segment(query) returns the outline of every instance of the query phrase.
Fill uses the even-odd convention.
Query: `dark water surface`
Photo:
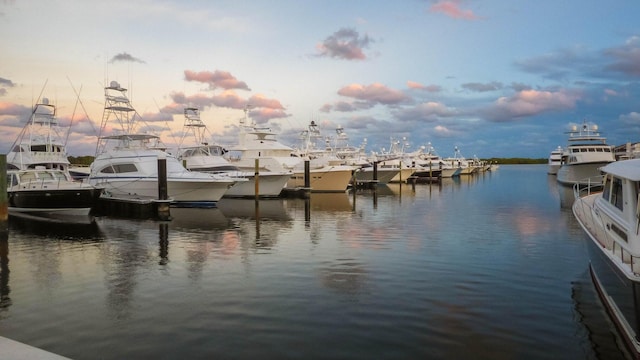
[[[11,218],[8,239],[0,239],[0,335],[75,359],[187,358],[262,359],[456,359],[623,359],[618,338],[589,280],[584,235],[570,212],[570,202],[543,165],[502,166],[497,171],[436,184],[396,185],[349,194],[314,194],[310,201],[290,199],[260,201],[257,211],[253,200],[223,200],[217,209],[171,209],[173,221],[161,222],[100,218],[90,225],[56,225]]]

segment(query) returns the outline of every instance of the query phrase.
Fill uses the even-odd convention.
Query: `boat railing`
[[[573,191],[575,200],[576,199],[593,194],[594,193],[603,191],[604,175],[598,175],[600,176],[591,177],[578,182],[573,185]]]
[[[635,254],[623,240],[620,240],[613,236],[611,232],[606,230],[604,224],[606,223],[599,210],[594,205],[598,198],[585,199],[586,196],[601,192],[603,188],[602,181],[605,176],[599,176],[595,178],[590,178],[594,181],[580,184],[575,184],[573,188],[576,200],[575,209],[575,215],[581,219],[580,223],[585,227],[587,231],[591,236],[595,240],[614,257],[618,259],[623,267],[625,267],[636,276],[640,276],[640,254]]]

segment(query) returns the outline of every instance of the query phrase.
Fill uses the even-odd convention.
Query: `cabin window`
[[[605,182],[602,195],[603,199],[604,199],[607,201],[609,201],[611,192],[611,177],[607,176]]]
[[[622,180],[619,178],[614,178],[612,182],[611,194],[611,198],[610,202],[616,207],[622,211],[623,209],[623,203],[622,184]]]
[[[99,172],[104,173],[120,173],[137,172],[137,167],[133,164],[116,164],[114,165],[105,167]]]

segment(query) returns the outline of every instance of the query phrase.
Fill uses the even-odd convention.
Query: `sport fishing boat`
[[[640,182],[640,159],[632,159],[612,162],[601,168],[603,175],[582,183],[574,185],[575,200],[572,206],[573,214],[587,235],[587,246],[590,262],[590,273],[599,295],[609,314],[625,341],[634,358],[640,358],[640,200],[639,196]]]
[[[246,179],[248,181],[238,181],[225,193],[224,197],[256,198],[256,192],[259,198],[269,198],[278,197],[289,179],[294,174],[290,171],[271,171],[264,169],[258,169],[257,177],[258,181],[256,185],[256,176],[255,165],[252,171],[243,171],[223,157],[226,151],[221,145],[208,143],[206,139],[207,129],[200,117],[198,108],[184,108],[185,120],[182,143],[186,134],[193,134],[196,145],[181,147],[178,156],[188,170],[207,173],[227,175],[236,178]]]
[[[166,172],[168,196],[174,206],[209,206],[216,203],[236,182],[247,180],[221,175],[187,171],[176,157],[166,152],[157,135],[138,132],[137,128],[140,117],[132,106],[126,95],[127,89],[121,87],[115,80],[105,90],[105,101],[103,117],[100,130],[95,159],[91,165],[88,183],[105,188],[103,196],[107,197],[131,199],[154,199],[158,197],[158,159],[166,159]],[[120,124],[120,134],[106,134],[107,129],[114,123]]]
[[[563,148],[559,145],[556,149],[552,150],[549,156],[548,161],[548,174],[553,175],[557,175],[557,173],[562,163]]]
[[[355,167],[342,165],[342,160],[336,158],[332,161],[328,161],[323,157],[317,157],[311,158],[301,153],[295,153],[293,148],[283,144],[277,140],[277,134],[267,127],[256,126],[248,116],[248,108],[245,108],[245,118],[240,119],[238,144],[228,148],[229,152],[226,156],[230,161],[242,170],[250,171],[255,168],[255,162],[258,161],[260,169],[279,172],[293,172],[284,189],[289,190],[296,190],[305,186],[305,160],[309,160],[310,186],[310,192],[346,192]]]
[[[73,180],[68,171],[69,162],[67,158],[65,142],[66,137],[64,129],[59,126],[56,116],[56,107],[48,102],[48,98],[44,98],[34,106],[29,120],[17,138],[7,156],[7,179],[8,209],[10,213],[19,214],[36,213],[42,215],[50,214],[67,215],[89,215],[101,191],[91,185]]]
[[[43,167],[38,167],[34,169],[14,170],[7,170],[7,177],[8,210],[10,214],[35,214],[47,216],[85,216],[89,215],[100,194],[100,190],[86,183],[75,181],[70,177],[69,173],[58,169],[47,169]]]
[[[597,125],[589,126],[586,122],[579,128],[575,125],[569,133],[568,144],[562,156],[562,163],[557,173],[557,180],[561,185],[571,186],[577,183],[584,183],[595,176],[599,175],[599,168],[609,163],[616,161],[612,146],[606,144],[606,138],[599,133]]]

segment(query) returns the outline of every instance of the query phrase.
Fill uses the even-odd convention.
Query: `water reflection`
[[[51,218],[31,216],[27,217],[21,216],[10,216],[9,221],[9,231],[40,236],[50,237],[54,239],[83,240],[89,239],[94,240],[98,240],[102,239],[94,217],[82,217],[82,221],[50,221]]]
[[[592,358],[612,360],[623,359],[630,359],[631,357],[627,352],[624,343],[614,325],[604,310],[587,269],[575,282],[574,280],[571,285],[571,297],[573,301],[575,318],[583,327],[577,330],[585,334],[581,337],[585,340],[582,345],[584,349],[584,358]]]
[[[571,209],[575,199],[575,196],[573,191],[573,187],[559,184],[557,186],[560,202],[560,207],[563,209]]]
[[[327,288],[343,294],[351,295],[355,295],[361,292],[364,287],[367,275],[365,268],[362,263],[355,259],[336,259],[336,262],[329,263],[320,269],[320,275],[323,285]]]
[[[12,303],[10,296],[9,277],[9,258],[8,235],[8,231],[2,230],[0,233],[0,320],[4,318],[4,313],[7,312]]]

